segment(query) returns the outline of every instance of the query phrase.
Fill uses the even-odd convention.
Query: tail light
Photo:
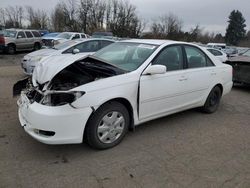
[[[0,35],[0,44],[5,44],[5,40],[4,36]]]

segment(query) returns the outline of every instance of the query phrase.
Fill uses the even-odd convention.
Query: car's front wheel
[[[124,105],[118,102],[114,101],[105,104],[100,107],[90,118],[88,122],[87,126],[85,130],[85,138],[86,138],[89,145],[94,148],[99,149],[107,149],[113,147],[121,142],[125,135],[128,129],[130,121],[130,119],[128,111]]]
[[[222,93],[221,89],[217,86],[215,86],[211,91],[208,96],[206,101],[203,107],[202,106],[202,111],[206,113],[213,113],[217,110],[220,103],[220,101]]]

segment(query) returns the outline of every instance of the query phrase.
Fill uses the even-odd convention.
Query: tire
[[[41,49],[41,45],[39,43],[35,43],[34,46],[34,51],[36,51],[40,49]]]
[[[202,108],[202,111],[209,114],[213,113],[217,110],[220,103],[220,101],[222,93],[221,89],[217,86],[215,86],[211,91],[208,96],[204,105]]]
[[[130,119],[130,117],[128,111],[125,106],[118,102],[112,101],[114,102],[109,102],[101,106],[90,118],[87,124],[84,137],[85,137],[87,142],[92,148],[99,149],[106,149],[111,148],[119,144],[122,140],[126,134],[128,130]]]
[[[11,55],[15,54],[16,53],[16,49],[15,45],[11,44],[10,43],[7,47],[7,53]]]

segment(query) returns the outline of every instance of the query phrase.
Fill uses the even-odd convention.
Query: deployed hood
[[[52,56],[41,61],[38,66],[35,67],[32,77],[33,82],[34,86],[37,81],[40,85],[49,81],[59,72],[66,67],[78,60],[85,58],[89,53],[86,54],[77,55],[63,56],[64,55],[58,56]]]
[[[31,53],[30,52],[27,56],[31,57],[40,56],[47,56],[54,55],[58,53],[58,51],[53,49],[40,49],[42,50],[35,51]]]

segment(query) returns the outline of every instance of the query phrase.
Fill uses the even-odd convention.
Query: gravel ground
[[[16,81],[24,76],[20,67],[20,63],[23,53],[12,56],[0,54],[0,187],[74,187],[99,188],[124,187],[162,188],[171,187],[204,188],[209,187],[236,188],[250,188],[250,88],[242,87],[235,87],[232,92],[223,98],[220,108],[216,113],[209,115],[200,113],[196,110],[190,110],[143,124],[127,135],[121,144],[114,148],[103,151],[92,150],[85,144],[52,146],[39,143],[25,133],[18,122],[16,100],[12,98],[12,86]]]

